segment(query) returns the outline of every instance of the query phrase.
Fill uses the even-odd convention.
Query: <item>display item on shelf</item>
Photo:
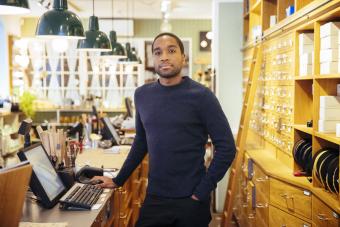
[[[340,108],[340,96],[320,96],[320,107],[327,108]]]
[[[316,152],[316,153],[313,157],[313,174],[318,182],[317,183],[321,185],[326,189],[334,193],[338,193],[339,191],[339,186],[338,181],[339,177],[339,173],[337,169],[339,161],[339,153],[337,150],[330,148],[323,148]],[[338,163],[336,167],[336,164],[333,163]]]
[[[293,150],[293,156],[295,161],[302,169],[305,174],[305,175],[310,176],[312,175],[312,168],[313,164],[312,153],[312,144],[310,140],[309,140],[302,139],[295,143]]]

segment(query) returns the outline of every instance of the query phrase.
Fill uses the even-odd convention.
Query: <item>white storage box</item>
[[[338,49],[339,41],[338,35],[334,36],[334,35],[332,36],[328,36],[321,38],[320,42],[321,40],[320,46],[321,50],[328,49]]]
[[[321,26],[320,27],[320,38],[322,38],[328,36],[338,35],[338,32],[340,28],[340,22],[329,22]]]
[[[320,50],[320,61],[321,63],[325,62],[329,62],[338,61],[338,53],[339,53],[338,49],[328,49],[324,50]]]
[[[314,52],[310,52],[312,53],[307,53],[300,55],[300,64],[308,65],[313,64],[314,60]]]
[[[330,120],[334,121],[335,120],[340,121],[340,108],[327,108],[321,107],[319,113],[319,119],[322,120]]]
[[[314,41],[314,33],[303,33],[299,34],[299,44],[300,46],[309,45],[313,45]]]
[[[312,44],[308,45],[299,45],[299,55],[304,55],[302,54],[310,53],[314,52],[314,45]]]
[[[340,96],[320,96],[320,108],[340,108]]]
[[[319,120],[319,132],[328,133],[335,133],[336,129],[336,124],[339,123],[340,123],[340,121],[331,121]]]
[[[338,63],[337,61],[335,62],[324,62],[320,64],[320,74],[334,74],[338,73]]]
[[[312,75],[313,73],[313,65],[311,64],[300,64],[300,70],[299,75],[301,76],[305,76]]]

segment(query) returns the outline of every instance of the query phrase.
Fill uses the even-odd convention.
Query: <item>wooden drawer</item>
[[[256,189],[256,194],[263,197],[264,198],[268,198],[269,190],[269,178],[255,163],[253,166],[254,175],[252,179],[255,185]],[[262,201],[267,203],[269,202],[267,199],[266,201]]]
[[[338,214],[332,210],[316,197],[312,195],[312,218],[313,226],[318,227],[338,227],[340,226],[339,215],[340,214]]]
[[[279,209],[275,207],[270,205],[269,208],[269,226],[272,227],[311,227],[311,224],[304,221]]]
[[[298,214],[303,216],[311,220],[311,206],[312,208],[311,199],[311,192],[297,187],[295,187],[280,181],[272,178],[270,181],[270,203],[279,207],[291,214]]]
[[[265,172],[262,171],[257,164],[254,164],[253,167],[253,180],[256,185],[259,183],[263,184],[264,183],[268,182],[269,178],[265,173]]]
[[[260,194],[260,197],[259,194],[257,192],[257,187],[256,190],[256,222],[257,226],[265,227],[268,226],[269,210],[269,205],[268,200],[269,195],[265,196]],[[269,194],[269,191],[268,192]],[[264,198],[265,197],[267,198]]]
[[[119,220],[119,227],[127,227],[132,226],[132,210],[130,209],[125,215],[120,217]]]
[[[256,210],[256,226],[259,227],[267,227],[269,226],[268,223],[269,220],[268,219],[264,219]],[[268,208],[268,213],[269,211],[269,206]]]
[[[133,201],[139,200],[140,195],[141,181],[142,180],[134,180],[132,184],[132,197]]]

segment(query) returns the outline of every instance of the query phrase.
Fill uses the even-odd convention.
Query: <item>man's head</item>
[[[152,44],[152,51],[155,70],[157,74],[161,77],[166,78],[171,78],[180,75],[181,70],[185,62],[184,48],[181,40],[175,35],[171,33],[162,33],[157,35],[154,40]]]

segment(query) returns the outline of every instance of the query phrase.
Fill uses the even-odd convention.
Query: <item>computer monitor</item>
[[[114,127],[110,121],[108,117],[105,117],[101,118],[101,120],[103,122],[104,128],[102,130],[103,139],[111,139],[113,141],[113,145],[120,145],[120,138],[117,132]]]
[[[125,100],[125,105],[127,112],[125,119],[126,118],[128,117],[133,118],[133,114],[132,101],[129,97],[126,97]]]
[[[33,168],[32,174],[30,182],[30,187],[32,191],[38,198],[43,206],[47,208],[52,208],[59,200],[66,191],[66,188],[63,183],[61,179],[54,168],[42,144],[41,143],[37,143],[19,151],[17,155],[21,161],[28,160]]]

